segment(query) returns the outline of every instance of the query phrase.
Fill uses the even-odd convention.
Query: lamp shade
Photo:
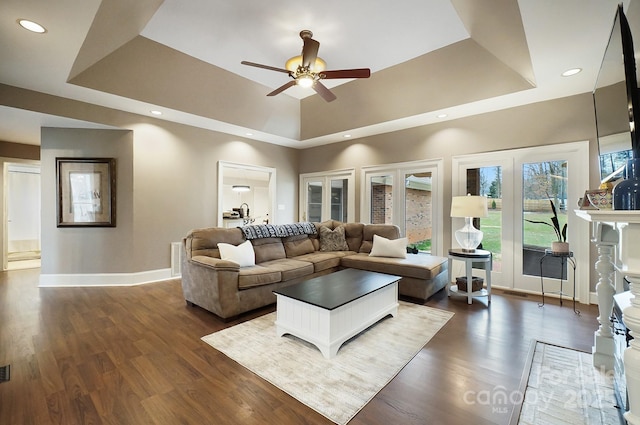
[[[465,196],[456,196],[452,197],[451,210],[451,217],[487,217],[488,215],[487,198],[483,196],[476,196],[469,195]]]

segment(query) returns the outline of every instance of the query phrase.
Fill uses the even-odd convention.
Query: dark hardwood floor
[[[0,272],[0,366],[11,364],[11,380],[0,384],[0,424],[65,424],[331,424],[328,420],[232,361],[200,340],[202,336],[274,310],[270,307],[243,316],[235,322],[224,323],[206,311],[186,306],[178,280],[128,287],[84,288],[38,288],[39,269]],[[352,420],[350,424],[508,424],[514,404],[490,404],[491,397],[503,392],[515,400],[532,338],[590,352],[597,323],[597,306],[580,305],[581,316],[574,315],[570,302],[560,307],[556,299],[539,309],[536,297],[524,297],[495,293],[488,309],[486,299],[467,305],[465,300],[447,298],[443,290],[425,305],[455,312],[454,317],[390,383]]]

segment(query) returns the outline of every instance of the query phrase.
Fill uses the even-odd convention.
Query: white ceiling
[[[298,35],[301,29],[310,29],[321,44],[319,54],[327,63],[329,69],[370,67],[373,73],[470,37],[451,0],[375,0],[352,2],[330,0],[314,3],[285,0],[250,0],[231,2],[227,0],[165,0],[140,33],[143,36],[266,86],[265,93],[285,83],[288,77],[284,74],[240,65],[242,59],[282,68],[286,59],[300,53],[302,42]],[[535,78],[535,88],[417,115],[405,117],[351,130],[354,138],[440,121],[438,114],[447,112],[449,119],[587,92],[593,89],[612,23],[618,0],[518,0],[519,7]],[[0,83],[146,115],[155,105],[67,83],[71,69],[101,4],[101,0],[61,0],[54,2],[35,0],[1,0],[0,10]],[[0,106],[0,140],[39,145],[40,126],[90,127],[95,125]],[[305,147],[338,141],[334,134],[307,140],[293,140],[176,110],[166,110],[161,118],[288,146]],[[28,18],[39,22],[49,30],[43,35],[31,34],[15,24],[18,18]],[[295,87],[278,96],[291,96],[298,99],[314,94]],[[583,72],[571,78],[560,77],[561,72],[572,67],[584,68]],[[490,7],[496,0],[476,0]],[[334,80],[326,85],[339,84],[348,82]]]
[[[288,82],[288,77],[280,73],[252,68],[239,64],[244,60],[282,68],[288,58],[300,54],[303,43],[298,33],[305,28],[311,30],[321,45],[319,54],[327,63],[327,69],[346,69],[367,67],[375,72],[470,37],[449,0],[403,0],[400,7],[385,0],[368,0],[365,8],[362,1],[325,0],[320,4],[282,0],[238,2],[231,3],[226,0],[166,0],[142,32],[144,36],[192,56],[273,88]],[[286,94],[299,98],[311,95],[313,91],[293,87]],[[326,83],[329,88],[345,81],[333,80]]]

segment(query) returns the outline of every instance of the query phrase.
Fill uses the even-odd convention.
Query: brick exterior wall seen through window
[[[405,195],[406,201],[405,207],[406,219],[405,227],[407,236],[410,244],[419,242],[425,240],[431,239],[432,235],[432,195],[430,191],[414,189],[406,189]],[[392,209],[393,209],[392,193],[392,186],[388,185],[372,185],[371,223],[376,224],[389,224],[393,223]]]
[[[376,184],[371,186],[371,224],[392,224],[392,211],[393,207],[392,194],[392,186],[388,185]]]
[[[431,239],[432,235],[432,193],[429,191],[413,189],[406,189],[406,221],[405,226],[409,244],[416,243],[425,240]]]

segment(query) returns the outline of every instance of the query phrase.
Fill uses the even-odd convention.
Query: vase
[[[568,253],[569,251],[569,244],[568,242],[564,242],[556,241],[557,242],[552,242],[552,252],[555,253]]]
[[[614,187],[613,194],[613,206],[614,210],[640,210],[640,158],[635,158],[627,161],[625,172],[625,179],[620,182]]]

